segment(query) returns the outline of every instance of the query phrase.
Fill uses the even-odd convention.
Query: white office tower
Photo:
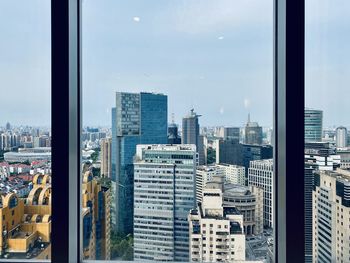
[[[347,134],[347,129],[345,127],[341,126],[336,129],[336,144],[337,148],[343,148],[347,147],[347,139],[348,141]]]
[[[264,192],[263,197],[263,210],[264,226],[268,227],[273,228],[274,207],[273,206],[273,159],[262,160],[250,161],[250,166],[248,170],[248,186],[255,186],[263,189]]]
[[[215,165],[203,166],[198,166],[196,173],[196,201],[201,203],[202,199],[202,192],[208,182],[212,181],[213,176],[222,176],[227,184],[228,183],[241,185],[245,185],[245,167],[236,165],[226,164],[213,164]]]
[[[350,262],[350,176],[350,172],[345,170],[337,169],[336,172],[332,171],[318,171],[314,177],[313,204],[313,262]]]
[[[222,201],[222,191],[219,189],[205,189],[203,192],[203,202],[198,204],[197,208],[192,210],[188,215],[190,244],[190,260],[193,262],[228,262],[245,261],[245,236],[243,232],[243,216],[239,213],[235,207],[224,207]]]
[[[137,145],[137,150],[134,162],[134,259],[141,262],[146,261],[178,261],[185,262],[189,260],[189,256],[188,225],[187,218],[189,211],[195,207],[195,175],[197,158],[195,145]]]

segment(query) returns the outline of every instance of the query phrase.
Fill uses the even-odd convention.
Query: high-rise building
[[[94,178],[90,170],[88,170],[83,174],[82,193],[82,207],[83,229],[83,255],[84,259],[101,260],[109,260],[111,255],[110,250],[111,245],[110,242],[110,231],[111,233],[110,224],[110,189],[103,186]]]
[[[264,226],[271,228],[273,228],[274,214],[273,197],[274,199],[273,184],[274,179],[273,176],[273,159],[269,159],[265,160],[251,161],[250,166],[248,170],[248,186],[255,186],[263,189],[264,192],[263,197],[263,210]]]
[[[168,127],[168,144],[181,144],[181,139],[178,133],[178,126],[174,123],[170,123]]]
[[[305,108],[304,113],[304,138],[305,142],[321,142],[322,140],[322,130],[323,112],[320,110],[311,109]]]
[[[232,207],[223,205],[222,189],[206,189],[203,193],[203,202],[198,204],[197,208],[191,210],[188,216],[189,225],[190,249],[190,262],[230,262],[245,261],[245,236],[243,230],[243,217],[234,206]]]
[[[261,145],[263,141],[263,134],[262,127],[257,124],[259,123],[255,122],[251,122],[250,119],[250,113],[248,116],[248,121],[245,127],[245,144],[254,144]]]
[[[11,130],[11,125],[8,121],[6,124],[6,130],[9,131]]]
[[[203,137],[200,137],[200,133],[199,118],[202,115],[197,115],[194,111],[194,109],[191,109],[190,113],[182,119],[182,144],[192,144],[196,145],[196,147],[199,157],[199,165],[201,165],[205,164],[204,146]]]
[[[336,169],[340,167],[341,157],[336,154],[336,149],[328,142],[306,142],[305,145],[305,157],[304,180],[304,195],[305,231],[304,229],[305,237],[305,263],[312,263],[313,261],[312,257],[313,249],[313,239],[312,235],[313,227],[313,207],[314,205],[312,199],[313,193],[314,177],[314,173],[321,170],[324,171],[326,170],[331,171]]]
[[[111,176],[111,153],[112,139],[110,138],[105,138],[100,141],[101,152],[101,172],[100,172],[102,176],[110,178]]]
[[[142,261],[150,260],[161,261],[176,261],[187,262],[189,253],[188,228],[187,216],[190,210],[195,207],[195,177],[197,157],[196,150],[194,145],[138,145],[134,166],[135,171],[134,184],[134,259]]]
[[[0,199],[0,226],[2,226],[2,231],[0,237],[0,255],[6,255],[11,261],[11,258],[26,258],[49,259],[51,256],[51,206],[51,179],[49,175],[36,174],[33,178],[33,187],[26,199],[21,199],[14,193],[10,193],[6,195],[1,194]]]
[[[313,262],[349,262],[350,254],[350,241],[349,237],[350,221],[350,199],[349,195],[350,189],[350,172],[344,170],[338,169],[335,171],[320,171],[315,174],[313,196]]]
[[[112,192],[113,202],[111,207],[112,227],[117,233],[126,234],[133,232],[133,195],[134,191],[133,186],[134,179],[133,158],[136,152],[136,144],[166,144],[168,140],[167,137],[167,96],[162,94],[148,93],[134,93],[116,92],[116,106],[112,111]]]
[[[336,129],[336,144],[337,148],[343,148],[347,147],[347,139],[348,141],[347,134],[347,129],[345,127],[341,126]]]

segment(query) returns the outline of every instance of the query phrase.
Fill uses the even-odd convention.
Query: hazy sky
[[[83,117],[85,125],[111,125],[110,109],[115,105],[115,91],[153,91],[167,94],[169,118],[173,112],[178,123],[192,106],[202,116],[200,123],[204,125],[244,125],[249,111],[253,120],[264,126],[272,125],[273,65],[273,25],[272,0],[101,0],[83,0]],[[48,0],[0,0],[0,85],[1,89],[0,126],[9,121],[14,124],[46,124],[50,122],[50,5]],[[342,0],[333,1],[307,0],[306,90],[307,106],[324,109],[324,124],[339,124],[350,125],[350,121],[347,113],[348,88],[350,77],[349,37],[350,23],[348,12],[350,8],[350,1]]]

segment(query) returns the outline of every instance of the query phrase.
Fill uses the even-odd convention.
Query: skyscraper
[[[336,144],[337,148],[343,148],[347,147],[347,129],[345,127],[341,126],[336,129]]]
[[[248,116],[248,121],[245,127],[245,143],[248,144],[256,144],[261,145],[263,140],[263,136],[262,127],[257,124],[259,123],[255,122],[251,122],[250,119],[250,113]]]
[[[127,234],[133,232],[133,185],[134,179],[133,158],[136,152],[136,144],[167,144],[167,96],[162,94],[148,93],[136,93],[116,92],[116,106],[112,111],[112,197],[113,197],[111,214],[113,227],[116,232]]]
[[[226,139],[221,139],[217,141],[216,156],[216,163],[225,163],[230,164],[241,165],[243,156],[242,155],[242,146],[237,139],[230,139],[224,140]]]
[[[317,110],[305,108],[304,113],[304,137],[305,142],[321,142],[322,140],[322,123],[323,113],[321,110]]]
[[[112,142],[111,138],[104,138],[106,139],[102,139],[100,143],[101,151],[101,174],[102,176],[110,178],[111,176],[111,148]]]
[[[194,111],[194,109],[191,109],[190,113],[182,119],[182,144],[192,144],[196,145],[197,150],[199,157],[199,164],[201,165],[205,164],[204,149],[203,137],[200,137],[200,133],[199,118],[202,115],[197,115]]]
[[[187,216],[190,210],[195,207],[195,179],[197,156],[194,145],[138,145],[134,166],[135,173],[134,184],[134,259],[142,261],[148,260],[163,261],[172,261],[187,262],[189,252]]]

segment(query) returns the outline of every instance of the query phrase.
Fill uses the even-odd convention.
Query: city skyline
[[[109,125],[114,92],[119,91],[149,91],[156,90],[167,94],[169,98],[169,114],[174,113],[177,124],[188,110],[194,106],[197,112],[203,115],[201,126],[222,125],[239,126],[244,124],[248,113],[251,112],[253,119],[263,126],[272,126],[272,2],[253,1],[249,4],[241,2],[221,1],[214,9],[209,21],[204,20],[213,6],[209,1],[196,2],[192,1],[180,2],[175,6],[171,3],[159,3],[135,1],[128,2],[128,6],[124,3],[117,1],[104,1],[105,5],[101,5],[94,1],[85,0],[83,8],[84,23],[83,68],[83,89],[84,125]],[[0,72],[1,86],[8,87],[7,98],[16,98],[16,111],[11,110],[13,106],[12,99],[4,100],[0,111],[14,124],[50,125],[50,2],[35,0],[29,4],[25,1],[0,2],[1,19],[7,23],[0,23],[0,31],[6,36],[0,44]],[[338,113],[346,110],[346,96],[337,96],[335,91],[342,93],[346,92],[348,61],[344,55],[348,36],[339,33],[348,30],[349,25],[343,22],[350,3],[341,0],[342,8],[337,8],[327,2],[315,4],[315,0],[311,0],[306,2],[306,88],[305,93],[307,106],[325,111],[324,122],[325,126],[350,126],[345,114]],[[250,80],[244,81],[238,78],[229,79],[227,75],[234,76],[238,75]],[[11,11],[14,7],[19,15],[13,18]],[[217,102],[207,104],[208,98],[213,97]],[[27,32],[34,32],[29,35],[22,32],[24,24]],[[232,91],[233,96],[218,96]],[[212,96],[213,89],[218,95],[217,99]],[[258,12],[264,5],[266,13]],[[156,22],[164,22],[162,26],[155,26]],[[130,57],[130,50],[138,52]],[[165,61],[168,69],[161,69]],[[152,55],[153,60],[142,60]],[[215,69],[214,75],[209,74],[211,69]],[[262,74],[262,70],[269,70],[267,74]],[[174,7],[175,15],[169,12]],[[183,93],[191,88],[193,92]],[[139,56],[142,52],[150,55]],[[130,58],[130,63],[125,62],[126,58]],[[192,18],[193,26],[188,26]],[[24,38],[27,45],[22,45]],[[241,94],[244,89],[248,94]],[[104,30],[101,25],[107,25]],[[246,51],[258,50],[251,53]],[[7,27],[8,22],[12,27]]]

